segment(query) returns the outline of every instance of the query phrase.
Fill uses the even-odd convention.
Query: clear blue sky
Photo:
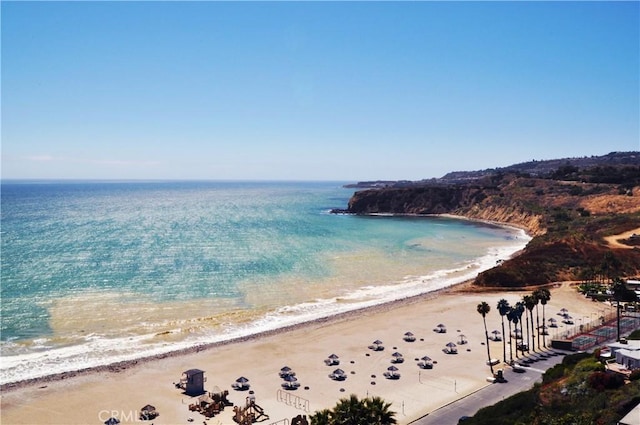
[[[2,178],[363,180],[370,179],[418,179],[443,176],[447,171],[491,168],[536,159],[598,155],[614,151],[640,150],[640,10],[638,2],[228,2],[2,2]]]

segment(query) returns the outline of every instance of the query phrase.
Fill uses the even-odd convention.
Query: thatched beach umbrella
[[[457,346],[455,343],[451,342],[450,342],[446,344],[446,347],[445,351],[450,354],[454,354],[457,353]]]
[[[432,359],[428,356],[424,356],[420,359],[421,361],[417,363],[418,367],[422,368],[423,369],[429,369],[433,367]]]
[[[403,363],[404,361],[403,355],[402,354],[398,352],[394,352],[392,355],[391,363]]]
[[[140,409],[140,419],[145,420],[150,420],[155,419],[158,415],[159,417],[159,412],[157,412],[155,406],[149,404],[147,405],[146,405]]]
[[[246,390],[250,388],[249,381],[250,380],[243,376],[240,376],[232,386],[234,389],[244,391],[242,390]]]
[[[116,425],[120,423],[120,422],[121,421],[114,417],[111,417],[105,421],[104,424],[107,425]]]
[[[283,377],[284,381],[289,382],[296,382],[297,380],[297,379],[294,375],[290,375],[290,374]]]
[[[286,366],[280,369],[279,376],[283,378],[287,376],[295,376],[296,374],[290,367]]]
[[[335,360],[339,358],[339,356],[335,354],[332,354],[327,357],[330,359]]]

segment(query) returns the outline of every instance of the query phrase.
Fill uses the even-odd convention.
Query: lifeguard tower
[[[206,378],[204,376],[204,371],[199,369],[191,369],[183,372],[180,382],[180,387],[184,389],[186,395],[193,396],[197,396],[205,393],[204,386],[204,382],[206,382]]]

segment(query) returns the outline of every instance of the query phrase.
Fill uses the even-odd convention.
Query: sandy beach
[[[493,308],[487,317],[488,330],[501,329],[501,319],[495,307],[499,299],[504,298],[513,304],[530,291],[492,292],[468,292],[463,284],[454,289],[303,325],[277,333],[165,358],[140,361],[114,371],[95,371],[59,380],[42,380],[3,390],[2,396],[2,424],[101,424],[112,415],[125,423],[137,423],[141,407],[147,404],[155,406],[160,413],[153,424],[188,424],[191,417],[194,423],[233,424],[231,407],[209,420],[198,413],[189,411],[188,406],[193,400],[174,387],[185,370],[196,368],[205,370],[205,390],[210,392],[229,391],[228,399],[236,405],[245,405],[249,392],[232,390],[231,385],[240,375],[248,378],[257,403],[270,418],[262,423],[269,424],[334,406],[339,399],[354,394],[361,397],[379,396],[392,404],[398,423],[405,424],[439,407],[488,385],[486,378],[490,375],[481,316],[475,311],[478,302],[485,301]],[[546,308],[547,318],[555,316],[561,308],[567,308],[578,324],[602,311],[604,305],[587,300],[566,283],[550,289],[552,297]],[[283,391],[278,373],[284,365],[295,371],[301,387],[294,391]],[[328,376],[336,367],[327,366],[323,361],[331,354],[337,354],[347,377],[344,381],[332,381]],[[383,377],[395,351],[402,353],[405,361],[397,365],[401,379],[390,380]],[[469,342],[458,346],[458,354],[446,354],[442,351],[448,342],[458,342],[461,333]],[[434,360],[434,369],[419,369],[416,360],[427,355]],[[492,357],[502,359],[502,343],[491,341],[490,346]],[[373,351],[367,348],[376,338],[384,342],[384,351]],[[403,337],[408,330],[416,336],[416,342],[403,341]],[[433,329],[440,323],[447,325],[447,333],[436,333]]]

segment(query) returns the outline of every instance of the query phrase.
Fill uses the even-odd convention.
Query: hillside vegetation
[[[504,169],[465,173],[458,172],[451,176],[431,181],[370,184],[376,188],[356,192],[349,202],[347,212],[355,214],[375,214],[382,213],[419,215],[438,214],[451,214],[523,227],[534,237],[522,254],[477,276],[475,285],[495,287],[518,287],[543,284],[563,280],[584,280],[618,276],[640,276],[640,250],[633,241],[626,241],[630,249],[612,247],[603,238],[640,228],[640,152],[591,157],[577,162],[590,164],[584,168],[574,165],[570,159],[549,161],[556,166],[540,162],[534,163],[536,169],[545,171],[534,175],[521,171],[531,169],[524,166],[512,166]]]
[[[640,374],[635,374],[628,383],[619,375],[605,371],[605,367],[592,354],[581,353],[566,356],[561,363],[544,373],[542,384],[537,384],[530,390],[519,393],[491,406],[480,409],[473,417],[462,422],[466,425],[573,425],[615,424],[640,402]]]

